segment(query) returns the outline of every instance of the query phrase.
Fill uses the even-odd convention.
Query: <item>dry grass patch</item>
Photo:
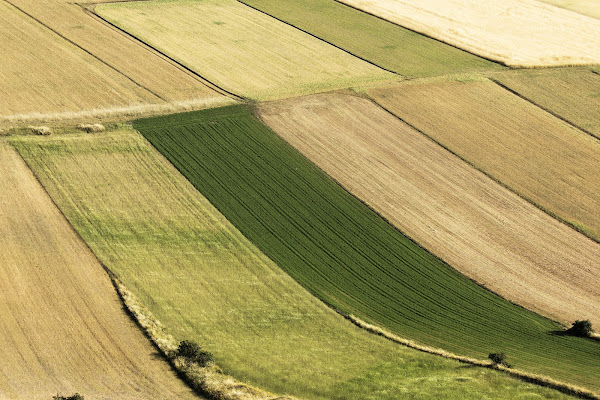
[[[435,0],[424,0],[417,2],[406,0],[338,0],[344,3],[363,10],[486,58],[504,63],[511,66],[541,66],[587,64],[600,64],[600,21],[574,12],[541,3],[534,0],[505,0],[500,2],[492,0],[483,1],[475,0],[449,0],[442,2]]]
[[[477,82],[456,82],[404,85],[369,92],[379,103],[403,119],[491,176],[505,184],[524,197],[585,233],[596,240],[600,240],[600,183],[600,142],[592,137],[489,81]]]
[[[410,237],[466,275],[509,300],[568,324],[585,316],[600,324],[600,245],[552,218],[478,171],[368,100],[341,94],[328,94],[260,104],[259,116],[282,137],[355,195],[367,203]]]

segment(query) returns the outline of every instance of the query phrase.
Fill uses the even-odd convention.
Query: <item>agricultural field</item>
[[[540,0],[546,3],[550,4],[567,9],[586,15],[596,18],[600,19],[600,3],[596,0]]]
[[[587,69],[570,69],[527,70],[523,71],[512,71],[505,73],[493,75],[493,79],[539,106],[600,139],[600,75]]]
[[[323,0],[299,0],[295,1],[279,0],[243,0],[242,3],[247,4],[295,26],[375,64],[404,76],[417,77],[486,71],[504,69],[501,65],[475,56],[464,51],[419,34],[335,1]]]
[[[600,325],[600,245],[554,219],[484,175],[376,105],[366,99],[340,94],[325,94],[260,104],[258,114],[274,131],[357,197],[364,201],[411,238],[472,279],[513,302],[568,325],[583,316]]]
[[[399,78],[395,75],[372,65],[307,34],[289,26],[234,0],[214,0],[198,1],[180,0],[106,4],[97,6],[95,10],[97,14],[180,62],[208,80],[230,91],[242,96],[260,100],[304,94]]]
[[[487,174],[506,185],[525,198],[596,240],[600,240],[600,185],[600,142],[595,138],[575,128],[497,85],[489,81],[470,81],[407,85],[368,91],[378,103]],[[469,123],[465,124],[465,116],[469,116]]]
[[[517,367],[596,390],[600,387],[597,377],[600,372],[600,348],[592,341],[555,334],[560,328],[553,322],[509,303],[472,282],[412,241],[350,194],[262,124],[246,108],[231,107],[135,121],[134,126],[186,176],[235,226],[272,260],[316,296],[342,313],[350,313],[404,337],[461,354],[484,359],[493,348],[506,352]]]
[[[0,140],[0,265],[0,349],[2,356],[0,363],[0,398],[14,400],[49,399],[58,393],[69,395],[79,392],[87,398],[96,399],[114,398],[132,400],[165,398],[198,399],[175,374],[125,313],[108,276],[98,261],[76,234],[14,149]]]
[[[312,296],[246,239],[182,176],[135,131],[125,130],[105,134],[19,138],[11,141],[28,162],[65,215],[102,261],[124,281],[179,340],[192,338],[215,354],[218,364],[234,376],[275,392],[292,394],[308,399],[393,399],[404,396],[471,398],[502,398],[523,395],[564,398],[560,393],[521,382],[495,371],[482,368],[467,368],[462,364],[399,346],[356,327]]]
[[[492,0],[483,1],[475,0],[424,0],[417,2],[406,0],[338,0],[342,3],[359,9],[488,59],[500,62],[513,67],[562,66],[600,63],[600,20],[533,0],[505,0],[500,2]]]

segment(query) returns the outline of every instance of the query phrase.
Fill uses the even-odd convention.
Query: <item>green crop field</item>
[[[393,399],[405,396],[441,397],[463,399],[516,397],[525,394],[547,398],[564,398],[560,393],[518,381],[493,370],[467,367],[463,364],[402,347],[357,328],[313,297],[249,242],[182,176],[137,133],[130,129],[93,136],[74,135],[45,138],[19,138],[12,141],[71,223],[105,265],[114,270],[179,340],[193,338],[215,354],[218,364],[234,376],[279,393],[289,393],[309,399]]]
[[[96,13],[177,60],[212,82],[238,94],[256,99],[266,99],[291,96],[363,84],[376,81],[397,79],[397,76],[367,63],[315,38],[233,0],[175,1],[159,1],[116,3],[97,6]]]
[[[484,358],[492,351],[505,351],[517,368],[539,373],[597,390],[600,386],[600,346],[588,340],[551,334],[560,328],[554,323],[507,302],[473,283],[408,239],[329,178],[257,120],[250,111],[239,107],[229,107],[202,112],[139,120],[133,125],[153,144],[246,236],[282,268],[319,298],[343,312],[355,314],[405,337],[463,354]]]
[[[247,4],[295,26],[380,66],[405,76],[430,76],[502,69],[501,65],[486,60],[376,17],[334,1],[322,0],[299,0],[290,2],[285,0],[241,0],[242,3]]]

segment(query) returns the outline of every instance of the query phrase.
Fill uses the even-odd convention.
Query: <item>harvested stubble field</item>
[[[478,171],[368,100],[347,95],[327,95],[310,96],[259,105],[259,116],[279,135],[357,197],[364,201],[410,237],[460,271],[489,289],[520,305],[569,325],[584,316],[600,326],[600,245],[549,216]]]
[[[404,236],[392,226],[347,192],[261,123],[248,111],[238,106],[137,121],[133,124],[153,144],[247,237],[289,274],[319,298],[344,313],[351,313],[402,336],[461,354],[484,358],[494,349],[506,352],[517,367],[596,390],[600,388],[597,378],[600,373],[600,346],[589,340],[551,334],[559,329],[558,325],[502,299],[472,282]]]
[[[125,313],[108,276],[98,261],[76,234],[15,150],[0,141],[0,264],[0,349],[2,356],[0,363],[0,399],[49,399],[57,393],[70,394],[78,392],[90,399],[116,398],[129,400],[166,398],[189,399],[198,398],[178,378]]]
[[[590,133],[600,139],[600,75],[586,69],[554,69],[515,71],[493,75],[494,79],[520,95],[561,118]]]
[[[96,6],[96,12],[104,18],[175,59],[209,80],[237,94],[256,99],[277,98],[315,92],[384,80],[398,79],[395,75],[374,66],[307,34],[233,0],[211,0],[197,1],[181,0],[107,4]]]
[[[309,399],[394,399],[405,396],[460,398],[503,398],[526,394],[548,398],[565,398],[560,393],[514,380],[493,370],[466,367],[462,364],[402,347],[357,328],[311,295],[248,241],[182,176],[138,134],[131,130],[91,136],[75,135],[49,138],[31,137],[13,141],[69,220],[104,263],[118,273],[122,279],[179,340],[192,338],[215,354],[218,364],[234,376],[279,393],[289,393]]]
[[[357,8],[486,58],[504,63],[511,66],[523,67],[590,64],[600,64],[600,20],[533,0],[505,0],[500,2],[493,0],[446,0],[442,2],[435,0],[422,0],[417,2],[409,0],[339,0],[340,2]]]
[[[324,0],[242,0],[241,3],[247,4],[295,26],[380,66],[404,76],[431,76],[503,69],[501,65],[475,56],[464,51],[411,31],[389,22],[334,1]]]
[[[600,142],[595,138],[575,128],[488,80],[466,82],[445,82],[405,85],[369,91],[370,95],[386,108],[476,167],[550,213],[567,222],[595,240],[600,240],[600,160]]]
[[[596,18],[600,19],[600,3],[596,0],[540,0],[546,3],[550,4],[564,8],[586,15]]]

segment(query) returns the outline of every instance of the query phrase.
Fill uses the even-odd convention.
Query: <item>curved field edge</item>
[[[525,393],[552,398],[563,398],[558,392],[524,383],[488,369],[465,367],[456,362],[404,348],[377,337],[354,326],[310,294],[261,253],[209,204],[207,200],[136,132],[122,130],[103,134],[13,138],[12,142],[36,172],[48,191],[76,229],[106,266],[113,270],[162,323],[166,331],[178,340],[193,339],[214,354],[218,364],[231,376],[276,393],[291,393],[300,397],[314,399],[393,399],[409,395],[431,397],[453,396],[457,398],[503,398]]]
[[[591,377],[600,372],[598,358],[600,347],[586,340],[551,334],[561,329],[557,324],[511,304],[476,285],[408,239],[361,202],[354,198],[256,119],[249,110],[242,107],[227,107],[208,111],[135,121],[134,126],[160,151],[246,236],[281,267],[319,298],[345,313],[350,313],[402,336],[461,354],[482,358],[499,347],[509,354],[517,367],[593,389],[598,388],[598,382]]]

